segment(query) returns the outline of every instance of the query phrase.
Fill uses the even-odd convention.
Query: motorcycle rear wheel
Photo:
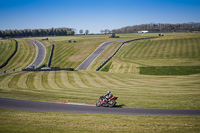
[[[109,103],[109,107],[114,107],[116,103],[115,100],[111,100]]]

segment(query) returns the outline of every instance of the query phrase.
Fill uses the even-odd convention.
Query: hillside
[[[48,40],[42,41],[43,38],[41,37],[33,38],[31,39],[35,39],[43,43],[45,46],[47,50],[46,58],[43,63],[47,65],[48,60],[51,48],[51,45],[54,44],[55,46],[52,60],[51,65],[52,67],[71,68],[76,68],[101,44],[104,42],[114,40],[119,40],[130,39],[152,36],[157,36],[157,34],[119,34],[120,38],[107,38],[111,35],[109,34],[105,35],[85,35],[69,36],[49,37],[48,36]],[[68,41],[71,40],[71,42]]]
[[[21,70],[21,69],[26,67],[33,62],[37,53],[37,51],[36,46],[32,43],[24,40],[18,39],[16,39],[18,43],[18,49],[16,53],[11,59],[7,65],[1,69],[0,70],[1,72],[5,70],[8,71],[12,71],[13,69],[17,70]],[[14,50],[11,50],[3,52],[0,54],[2,57],[4,61],[7,57],[7,55],[11,55]],[[11,44],[15,42],[10,41],[13,42],[10,44],[14,45],[13,44]],[[6,46],[9,46],[7,43]]]
[[[135,73],[135,74],[139,73],[138,67],[165,66],[200,66],[200,38],[199,40],[200,35],[199,33],[195,34],[189,33],[191,34],[176,34],[172,35],[170,34],[166,34],[166,36],[158,38],[127,43],[120,51],[117,56],[108,63],[109,67],[105,66],[109,68],[109,70],[106,70],[110,72],[127,73]]]
[[[0,65],[2,65],[11,55],[14,51],[15,49],[15,41],[13,40],[3,39],[1,40],[0,41]]]
[[[121,43],[115,43],[109,46],[86,71],[60,71],[22,72],[9,73],[0,75],[0,97],[49,102],[47,101],[64,102],[68,100],[69,102],[94,104],[98,101],[99,96],[103,95],[109,90],[118,97],[117,102],[118,107],[127,108],[143,108],[166,109],[196,109],[200,110],[200,74],[184,75],[157,76],[151,75],[140,75],[138,67],[143,66],[149,67],[154,65],[171,65],[176,58],[182,61],[178,64],[185,66],[198,65],[199,54],[198,50],[199,38],[199,34],[168,34],[161,38],[133,42],[125,44],[115,57],[100,71],[95,71],[97,67],[117,49]],[[102,132],[105,127],[114,132],[128,132],[132,131],[137,132],[149,132],[150,129],[153,132],[199,132],[199,116],[155,116],[125,115],[101,114],[89,114],[45,112],[23,111],[0,109],[1,112],[0,117],[2,121],[0,121],[0,132],[28,132],[92,132]],[[32,38],[40,41],[44,44],[47,50],[47,57],[43,63],[47,64],[51,44],[55,43],[55,49],[53,57],[52,66],[67,67],[71,67],[75,68],[103,42],[110,40],[107,35],[96,35],[92,36],[73,36],[49,37],[49,40],[42,41],[42,37]],[[24,67],[35,59],[36,49],[34,45],[24,40],[18,40],[20,49],[9,65],[11,70],[13,66]],[[121,39],[129,39],[140,38],[146,36],[157,36],[157,34],[120,34]],[[73,42],[69,43],[68,40],[76,40],[76,43]],[[186,58],[191,59],[186,61]]]

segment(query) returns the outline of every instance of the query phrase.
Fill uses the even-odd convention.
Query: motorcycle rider
[[[104,103],[108,101],[112,96],[113,98],[113,95],[110,90],[109,92],[108,90],[107,94],[103,95],[107,98],[105,99]],[[106,96],[107,96],[108,97],[106,97]]]

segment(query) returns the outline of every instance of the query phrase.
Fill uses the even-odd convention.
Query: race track
[[[112,43],[115,42],[128,41],[126,40],[113,40],[115,41],[110,41],[102,43],[90,56],[79,65],[76,69],[77,70],[86,70],[91,64],[103,51],[104,50]]]
[[[25,39],[28,41],[33,42],[36,46],[38,50],[37,58],[36,56],[35,60],[26,68],[33,66],[36,66],[37,67],[44,61],[46,54],[46,50],[43,44],[38,41],[30,39]]]
[[[117,107],[113,108],[103,107],[99,107],[88,105],[80,105],[66,104],[56,103],[46,102],[42,102],[23,100],[12,99],[6,98],[1,98],[0,96],[0,108],[3,109],[21,110],[28,111],[48,112],[59,112],[78,113],[84,113],[103,114],[114,114],[133,115],[166,115],[185,116],[200,116],[200,110],[182,110],[164,109],[147,109],[127,108],[123,108]]]

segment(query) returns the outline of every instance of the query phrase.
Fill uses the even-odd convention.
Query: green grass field
[[[165,66],[200,66],[200,34],[188,33],[190,34],[168,34],[164,37],[146,40],[143,40],[135,42],[128,43],[121,49],[119,53],[115,58],[111,60],[112,64],[110,66],[108,71],[110,72],[123,73],[131,73],[138,74],[139,72],[138,67]]]
[[[0,40],[0,65],[2,65],[11,55],[14,51],[15,49],[15,41],[14,40],[2,39],[4,40]]]
[[[52,101],[65,102],[67,99],[70,102],[95,104],[100,96],[104,94],[109,90],[116,96],[118,96],[117,104],[125,108],[146,108],[169,109],[196,109],[200,110],[200,74],[182,75],[165,75],[161,76],[147,75],[141,75],[138,67],[147,66],[199,66],[199,33],[195,34],[168,34],[163,37],[150,40],[139,41],[125,44],[115,57],[103,69],[104,71],[95,72],[96,68],[105,60],[114,53],[121,43],[115,43],[109,46],[93,63],[86,71],[27,72],[17,72],[0,75],[0,97],[40,101]],[[0,132],[92,132],[101,132],[105,131],[114,132],[199,132],[200,128],[200,124],[199,117],[183,116],[148,116],[126,115],[79,114],[69,113],[51,113],[43,112],[17,111],[0,109]],[[52,66],[67,67],[75,68],[103,42],[110,40],[107,35],[92,35],[90,36],[77,36],[49,37],[49,41],[41,41],[41,38],[32,38],[40,41],[44,44],[47,50],[47,57],[43,63],[47,63],[52,43],[56,44],[52,62]],[[16,64],[20,63],[18,67],[23,67],[35,57],[34,51],[35,46],[30,44],[23,40],[19,40],[21,54],[18,53],[11,63]],[[119,39],[130,39],[153,36],[158,34],[121,34]],[[76,40],[76,43],[69,43],[68,40]],[[24,49],[30,49],[25,51]]]
[[[6,110],[0,109],[0,119],[1,117],[0,126],[0,132],[7,133],[24,132],[51,133],[55,133],[68,132],[72,133],[79,132],[87,133],[94,132],[100,133],[101,132],[109,132],[113,133],[118,132],[118,133],[125,132],[149,133],[150,132],[156,133],[165,132],[175,133],[179,132],[180,133],[187,132],[194,133],[198,133],[200,129],[199,125],[200,121],[199,117],[183,116],[152,116],[118,115],[113,115],[107,114],[103,115],[97,114],[86,114],[64,113],[54,113],[42,112],[20,111]]]
[[[12,69],[21,70],[23,68],[27,67],[27,66],[33,62],[36,56],[37,49],[35,45],[32,43],[24,40],[18,39],[16,39],[18,43],[18,49],[16,53],[6,66],[1,69],[0,70],[1,72],[5,70],[10,71],[14,70]],[[7,54],[10,55],[11,55],[14,50],[10,50],[12,51],[7,51]],[[0,55],[3,59],[5,54],[3,51],[1,54],[0,52]],[[13,44],[15,47],[14,40],[11,44],[13,43]],[[5,44],[8,45],[9,45],[9,44]],[[7,58],[9,57],[4,57]],[[4,58],[3,60],[5,60]]]

